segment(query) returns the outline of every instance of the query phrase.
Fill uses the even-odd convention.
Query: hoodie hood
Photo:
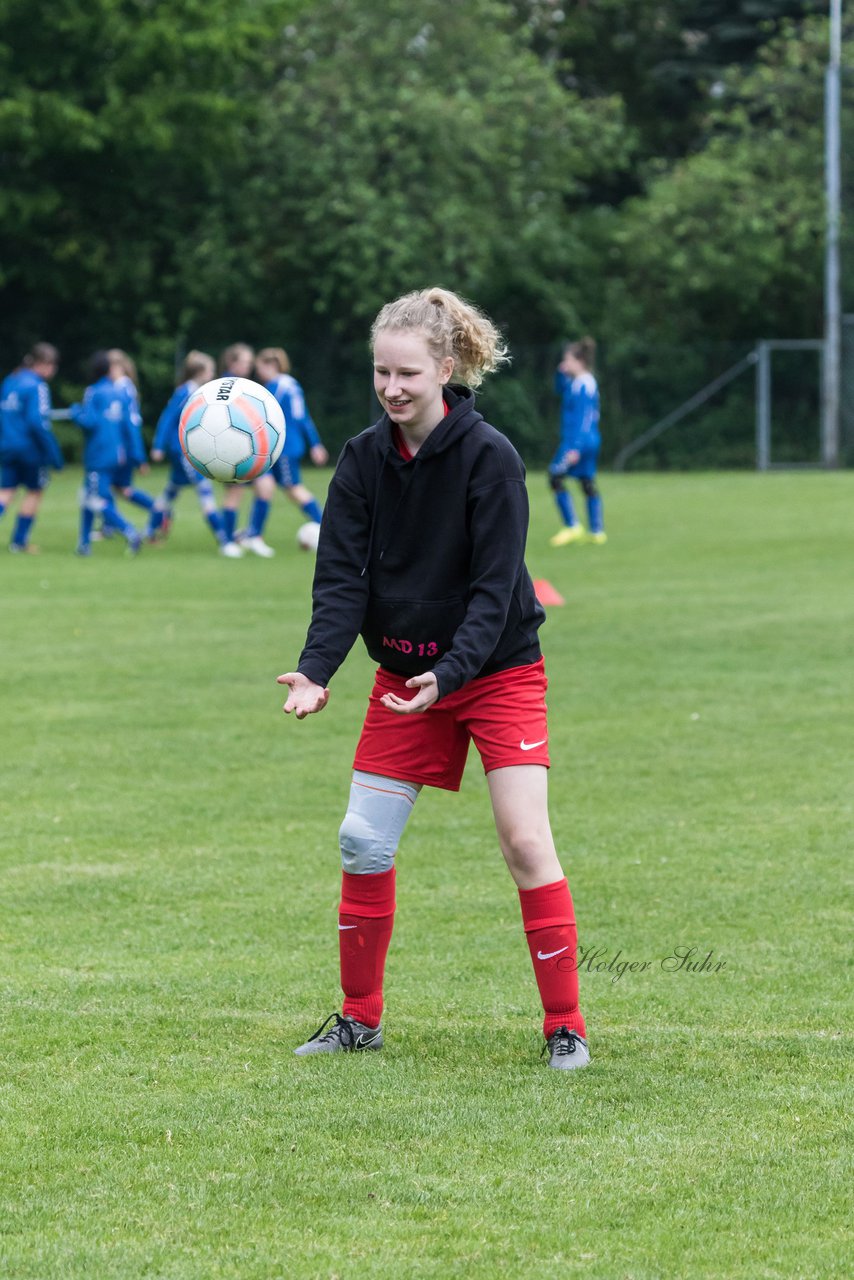
[[[443,419],[428,436],[417,452],[415,460],[423,460],[442,453],[477,423],[483,421],[483,416],[475,407],[475,395],[471,389],[462,385],[448,384],[443,393],[448,412]],[[400,454],[394,439],[394,424],[385,412],[376,425],[377,443],[384,456],[384,462],[396,459],[401,465],[405,465],[405,461]]]

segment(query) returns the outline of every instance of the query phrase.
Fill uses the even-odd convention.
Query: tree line
[[[167,397],[176,360],[191,346],[215,351],[234,340],[287,346],[332,448],[371,417],[366,340],[370,318],[389,296],[433,282],[455,287],[487,310],[504,328],[517,360],[489,391],[490,406],[534,462],[546,456],[554,427],[549,378],[560,340],[590,331],[601,345],[609,451],[760,336],[815,336],[821,331],[823,230],[822,101],[828,27],[820,5],[789,0],[575,0],[194,0],[4,0],[0,5],[0,350],[8,368],[35,338],[51,340],[64,351],[60,389],[79,390],[84,355],[95,347],[122,346],[137,358],[148,418]]]

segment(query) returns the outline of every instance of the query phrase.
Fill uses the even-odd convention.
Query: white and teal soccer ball
[[[183,409],[179,424],[179,438],[183,452],[193,467],[206,478],[229,483],[247,483],[270,469],[280,456],[285,440],[285,421],[282,409],[275,397],[261,385],[251,380],[238,377],[226,377],[213,380],[201,386],[191,395]]]

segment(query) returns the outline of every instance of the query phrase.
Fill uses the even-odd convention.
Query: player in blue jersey
[[[148,511],[153,509],[154,499],[150,494],[134,485],[133,474],[137,468],[144,474],[149,470],[142,432],[143,421],[140,409],[136,368],[134,362],[125,351],[114,347],[107,352],[112,365],[122,370],[115,384],[127,398],[128,405],[127,432],[125,443],[127,462],[116,470],[113,481],[115,490],[128,501]]]
[[[252,536],[247,533],[236,534],[240,504],[249,484],[228,484],[225,491],[222,514],[227,538],[232,541],[239,537],[241,546],[264,558],[269,558],[275,555],[274,549],[266,543],[260,533]],[[253,349],[244,343],[235,343],[224,349],[219,358],[219,372],[222,377],[228,376],[252,379],[255,358]],[[265,473],[250,483],[255,496],[252,514],[259,513],[262,528],[275,492],[275,483],[270,473]]]
[[[9,546],[10,552],[36,554],[38,549],[28,541],[40,506],[50,467],[59,470],[63,464],[62,454],[51,427],[51,403],[48,382],[57,372],[59,356],[57,349],[49,343],[40,342],[35,344],[16,370],[5,378],[0,389],[0,518],[20,487],[25,490]]]
[[[586,499],[589,527],[588,541],[601,544],[605,542],[602,499],[595,480],[600,446],[598,385],[592,370],[595,354],[595,341],[588,336],[577,342],[567,344],[555,376],[555,389],[561,400],[561,433],[558,448],[549,467],[550,483],[565,526],[549,540],[552,546],[561,546],[585,539],[584,527],[577,519],[570,493],[564,482],[568,476],[579,480]]]
[[[71,417],[84,431],[84,483],[81,495],[81,521],[77,554],[83,556],[91,555],[92,530],[96,516],[101,514],[106,530],[117,530],[126,538],[129,550],[134,554],[141,548],[142,536],[118,510],[113,494],[116,472],[128,462],[126,441],[132,436],[131,410],[126,392],[117,384],[123,369],[105,350],[95,354],[91,361],[92,384],[87,387],[82,404],[71,406]]]
[[[213,358],[202,351],[190,351],[183,363],[180,382],[161,415],[156,428],[151,457],[154,462],[168,461],[171,467],[169,480],[162,494],[154,502],[146,533],[148,539],[155,539],[167,519],[171,520],[172,507],[181,489],[194,487],[203,514],[219,545],[220,553],[227,558],[240,558],[243,554],[242,549],[226,535],[222,514],[217,508],[212,483],[195,470],[183,453],[179,439],[179,424],[181,413],[188,399],[202,385],[214,378],[215,368]]]
[[[323,466],[328,462],[328,453],[323,445],[307,407],[302,387],[290,372],[290,362],[287,354],[282,348],[265,348],[256,356],[255,371],[256,377],[276,398],[283,410],[286,426],[285,444],[281,456],[270,471],[274,480],[310,521],[320,523],[322,510],[314,495],[300,480],[300,463],[307,453],[314,465]],[[267,510],[259,511],[260,503],[255,502],[247,534],[249,538],[262,534]]]

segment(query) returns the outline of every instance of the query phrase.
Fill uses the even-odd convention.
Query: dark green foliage
[[[83,358],[94,346],[124,345],[140,363],[145,414],[150,422],[170,391],[176,363],[191,345],[217,351],[234,340],[287,345],[325,436],[334,449],[373,414],[366,343],[369,320],[381,302],[403,290],[441,282],[473,298],[503,325],[515,363],[487,389],[483,403],[534,462],[548,457],[556,420],[550,377],[561,339],[589,331],[599,339],[609,454],[740,356],[761,336],[816,336],[822,320],[822,97],[828,28],[809,2],[750,0],[735,5],[618,0],[559,5],[537,0],[236,0],[95,0],[87,5],[6,0],[0,12],[0,361],[5,369],[38,337],[58,342],[65,355],[56,399],[64,403],[80,390]],[[669,448],[670,465],[688,464],[699,451]],[[738,446],[707,457],[741,461],[745,443]]]
[[[596,175],[628,162],[619,105],[612,98],[586,104],[554,83],[510,26],[506,6],[486,0],[451,7],[443,0],[383,0],[327,0],[312,7],[281,52],[280,81],[268,104],[258,149],[255,191],[274,201],[280,232],[270,240],[264,260],[272,281],[297,287],[300,320],[309,325],[361,337],[377,307],[391,295],[436,280],[475,296],[488,309],[531,325],[558,326],[576,320],[573,305],[559,284],[580,252],[579,236],[566,210],[583,208]]]
[[[234,162],[264,89],[266,28],[263,5],[211,0],[132,0],[93,0],[84,7],[64,0],[32,4],[13,1],[4,5],[0,49],[9,94],[0,105],[0,152],[4,179],[0,207],[0,280],[4,302],[1,339],[12,355],[34,338],[49,334],[74,357],[97,345],[125,345],[139,356],[143,371],[171,372],[176,336],[208,297],[207,281],[194,263],[228,254],[228,179],[240,171]],[[226,275],[217,282],[231,292],[236,280]]]
[[[541,58],[552,67],[561,83],[587,97],[618,93],[625,104],[627,119],[637,132],[640,156],[651,161],[679,156],[702,142],[709,93],[730,67],[751,65],[764,44],[778,35],[785,19],[799,19],[827,7],[818,0],[692,0],[598,0],[594,3],[577,0],[558,5],[551,0],[514,0],[514,7]],[[642,175],[639,169],[633,176],[636,182]]]

